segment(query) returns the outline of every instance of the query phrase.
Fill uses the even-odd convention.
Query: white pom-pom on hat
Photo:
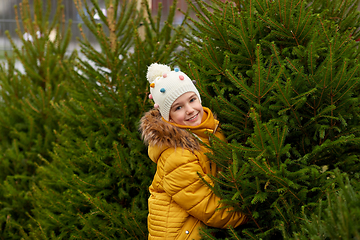
[[[149,83],[153,83],[156,79],[156,78],[164,76],[163,75],[163,74],[171,71],[171,68],[168,66],[163,64],[153,63],[148,67],[147,76],[147,81],[148,79]]]

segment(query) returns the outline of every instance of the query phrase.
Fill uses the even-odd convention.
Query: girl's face
[[[204,112],[201,104],[199,99],[195,93],[193,92],[187,92],[182,95],[176,99],[172,105],[170,110],[169,117],[170,121],[180,125],[191,126],[196,126],[200,124],[201,124],[202,119]]]

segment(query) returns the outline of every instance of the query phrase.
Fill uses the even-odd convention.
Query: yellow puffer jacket
[[[207,176],[208,172],[215,176],[216,171],[216,167],[214,163],[210,162],[205,154],[209,149],[199,144],[198,138],[205,143],[209,144],[209,134],[214,133],[220,140],[225,138],[217,129],[218,123],[209,109],[204,107],[204,115],[202,123],[198,126],[194,127],[184,126],[173,124],[161,118],[159,111],[154,109],[145,114],[141,121],[140,129],[143,135],[144,141],[149,144],[148,154],[152,161],[157,162],[157,170],[152,183],[149,188],[151,195],[148,201],[149,212],[148,221],[149,239],[179,239],[183,240],[188,239],[200,239],[199,233],[199,229],[203,224],[214,227],[223,228],[230,226],[236,227],[241,224],[246,222],[246,216],[241,213],[232,211],[232,209],[219,209],[224,206],[218,202],[221,200],[209,188],[198,175],[199,174],[209,183],[213,185],[212,180]]]

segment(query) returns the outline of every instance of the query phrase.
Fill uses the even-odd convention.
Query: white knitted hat
[[[148,67],[147,78],[150,84],[150,93],[149,98],[155,101],[154,107],[159,109],[162,116],[165,120],[169,121],[169,115],[170,109],[174,101],[183,94],[189,92],[194,92],[198,97],[201,103],[200,95],[192,80],[184,73],[177,68],[175,68],[172,72],[170,67],[166,65],[154,63]]]

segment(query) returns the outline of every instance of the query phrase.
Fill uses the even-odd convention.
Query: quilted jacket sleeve
[[[187,150],[178,148],[166,159],[164,167],[164,173],[163,186],[166,193],[171,196],[176,203],[190,214],[204,223],[209,226],[220,228],[225,228],[229,225],[235,227],[248,221],[244,213],[230,211],[233,209],[226,208],[218,210],[224,205],[219,203],[220,200],[199,177],[197,173],[201,174],[207,182],[211,183],[211,179],[203,172],[196,155]]]

